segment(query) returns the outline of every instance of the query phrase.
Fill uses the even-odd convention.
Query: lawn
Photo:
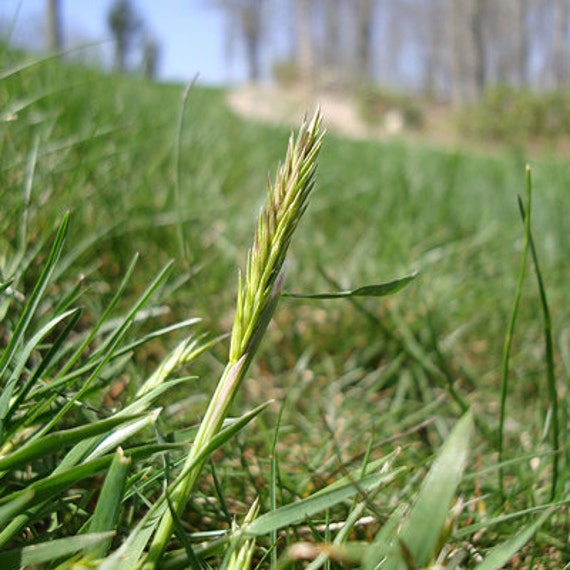
[[[319,155],[300,160],[317,175],[305,209],[279,214],[296,229],[290,246],[279,238],[258,265],[271,268],[271,252],[285,253],[283,290],[278,264],[261,289],[245,366],[236,347],[246,328],[232,334],[240,271],[244,274],[255,230],[268,231],[257,219],[264,204],[277,199],[266,191],[286,153],[288,130],[247,121],[229,113],[221,90],[150,83],[140,78],[105,75],[77,64],[35,60],[3,48],[0,81],[0,228],[0,438],[0,562],[8,568],[22,565],[128,567],[301,567],[420,568],[441,564],[451,568],[562,567],[569,562],[567,388],[570,365],[570,291],[567,285],[570,169],[562,160],[505,147],[492,153],[442,150],[405,142],[352,141],[326,134]],[[219,379],[240,381],[209,436],[200,425]],[[353,295],[359,287],[392,282],[410,275],[416,278],[393,294],[378,297],[379,287]],[[524,226],[517,196],[528,213],[532,185],[531,223]],[[332,299],[293,296],[342,292]]]

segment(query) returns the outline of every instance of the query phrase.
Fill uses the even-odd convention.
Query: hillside
[[[236,418],[270,399],[271,403],[251,426],[235,428],[204,470],[169,547],[185,566],[189,542],[211,539],[201,531],[221,530],[220,549],[227,543],[232,519],[241,521],[256,496],[265,514],[311,495],[343,478],[347,495],[323,509],[329,514],[290,519],[257,535],[256,561],[286,562],[291,542],[354,542],[356,563],[365,567],[365,543],[388,544],[379,529],[403,517],[398,505],[413,504],[435,456],[450,490],[441,514],[456,517],[454,528],[440,528],[444,558],[456,548],[465,554],[465,567],[476,567],[480,558],[525,527],[529,536],[503,551],[511,554],[529,542],[512,566],[553,567],[568,559],[563,507],[568,499],[566,444],[567,375],[570,368],[570,292],[567,286],[569,170],[565,164],[508,150],[490,155],[399,140],[352,139],[331,128],[318,158],[316,188],[287,256],[285,291],[308,294],[351,290],[420,272],[413,282],[394,296],[321,300],[282,298],[230,413]],[[91,470],[63,487],[49,486],[55,468],[72,460],[66,452],[93,441],[70,429],[93,424],[104,438],[112,420],[122,427],[120,409],[141,415],[136,392],[163,371],[169,352],[184,344],[187,355],[164,373],[170,384],[144,409],[146,425],[120,442],[133,463],[116,500],[126,508],[115,514],[117,536],[101,556],[116,550],[172,481],[227,359],[239,268],[243,271],[267,185],[286,150],[290,127],[249,120],[231,111],[224,91],[194,86],[185,100],[184,87],[101,73],[52,59],[37,62],[4,49],[0,91],[2,162],[0,177],[1,382],[6,394],[0,400],[5,487],[0,501],[2,558],[30,544],[72,537],[89,527],[115,448],[104,448]],[[526,197],[526,162],[532,166],[532,232],[552,317],[553,353],[545,346],[541,299],[516,196]],[[521,295],[506,383],[503,346],[519,282]],[[384,463],[393,478],[378,492],[366,473]],[[195,554],[217,567],[224,557],[214,543]],[[357,473],[372,490],[356,504],[346,500],[359,491],[351,482]],[[551,515],[542,532],[530,543],[536,511]],[[47,433],[68,433],[42,455],[41,444]],[[364,522],[344,537],[336,525],[353,517]],[[14,459],[15,449],[36,442],[32,455]],[[28,511],[27,487],[45,502]],[[453,467],[453,456],[470,444],[471,456]],[[471,435],[463,413],[471,408],[476,426]],[[527,251],[526,279],[520,282],[522,251]],[[424,535],[410,522],[405,540]],[[465,497],[463,510],[450,508],[458,495]]]

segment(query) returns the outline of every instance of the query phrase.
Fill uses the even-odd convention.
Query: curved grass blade
[[[2,527],[6,524],[24,509],[28,505],[35,499],[35,491],[27,489],[25,491],[11,501],[7,502],[4,506],[0,507],[0,527]]]
[[[163,494],[153,505],[149,511],[145,514],[120,547],[99,566],[100,570],[121,570],[126,567],[134,567],[140,561],[147,543],[159,524],[163,515],[168,508],[167,495]],[[169,493],[183,482],[191,470],[225,443],[230,440],[268,406],[271,402],[267,402],[240,417],[217,434],[195,459],[194,463],[186,465],[183,470],[169,486]]]
[[[376,535],[372,544],[370,545],[364,558],[363,570],[372,570],[378,567],[381,560],[386,558],[387,554],[391,551],[392,545],[396,539],[398,530],[407,511],[407,505],[399,504],[389,518],[382,526]]]
[[[393,540],[388,550],[375,548],[367,557],[365,568],[369,570],[377,567],[381,560],[385,559],[384,570],[394,570],[401,567],[404,562],[403,558],[410,557],[418,568],[425,568],[432,559],[445,529],[447,516],[462,475],[466,463],[473,422],[472,413],[468,412],[461,418],[448,437],[439,452],[423,483],[416,501],[402,527],[401,531],[397,537],[399,546]],[[375,544],[385,543],[390,534],[384,529],[379,532]],[[388,528],[393,529],[395,521],[388,521]]]
[[[86,462],[102,456],[115,449],[128,439],[143,429],[155,424],[161,409],[161,407],[146,414],[141,418],[135,421],[126,423],[120,426],[104,437],[104,438],[87,457],[85,460]]]
[[[525,209],[527,213],[524,220],[523,248],[520,263],[514,299],[503,347],[501,390],[498,435],[498,463],[501,464],[504,459],[505,429],[507,396],[509,380],[509,373],[510,355],[513,338],[522,292],[526,269],[529,248],[531,221],[531,188],[530,175],[527,178],[527,205]],[[499,486],[501,495],[504,499],[505,495],[504,486],[504,472],[501,468],[498,473],[499,475]]]
[[[449,435],[424,481],[417,500],[412,509],[400,536],[412,553],[417,564],[421,567],[427,565],[433,555],[441,535],[452,502],[462,477],[463,472],[466,465],[473,422],[472,413],[468,412],[457,424]]]
[[[529,244],[537,281],[543,317],[543,329],[545,348],[545,358],[547,377],[547,387],[551,409],[551,432],[553,453],[552,460],[551,501],[555,498],[557,493],[559,470],[560,430],[559,419],[558,392],[556,384],[554,357],[554,345],[552,337],[552,322],[544,283],[536,249],[530,225],[528,231]],[[519,208],[523,222],[526,222],[527,214],[522,200],[518,197]],[[529,196],[528,201],[530,207],[530,194],[532,186],[530,167],[527,167],[528,188]]]
[[[1,295],[8,290],[13,283],[14,279],[12,277],[11,279],[7,279],[7,280],[0,283],[0,295]]]
[[[130,457],[126,457],[120,446],[115,453],[113,460],[102,487],[92,520],[89,527],[89,533],[100,533],[116,530],[120,508],[123,500],[126,483],[131,461]],[[84,549],[84,554],[96,558],[102,557],[108,552],[111,545],[111,535],[108,538],[96,544],[91,545]]]
[[[98,364],[84,381],[81,387],[42,429],[43,433],[49,431],[84,395],[89,389],[92,383],[109,362],[113,359],[120,343],[124,338],[135,320],[137,314],[146,304],[152,296],[168,276],[174,262],[167,263],[164,267],[138,298],[134,305],[123,319],[121,324],[97,352],[102,355]]]
[[[69,211],[63,217],[57,231],[52,247],[36,284],[25,306],[22,314],[13,332],[7,347],[3,352],[0,358],[0,384],[6,370],[13,358],[17,347],[23,340],[26,331],[50,282],[54,270],[61,255],[69,223]]]
[[[102,533],[96,533],[64,538],[12,550],[0,554],[0,566],[4,570],[20,570],[18,569],[47,563],[53,560],[67,557],[85,548],[99,544],[104,541],[109,540],[114,536],[115,532],[106,532]]]
[[[146,416],[146,414],[136,414],[131,416],[124,416],[114,417],[91,424],[79,427],[52,433],[35,440],[4,457],[0,458],[0,471],[4,471],[16,468],[21,467],[35,460],[91,437],[103,434],[108,434],[110,430],[124,423]]]
[[[67,490],[79,481],[99,474],[109,468],[113,456],[106,456],[86,464],[74,467],[64,472],[44,478],[30,484],[26,490],[16,492],[7,497],[3,497],[2,501],[7,503],[21,499],[23,495],[31,492],[35,493],[34,503],[15,516],[0,533],[0,548],[2,548],[12,540],[42,509],[47,501]]]
[[[284,292],[281,296],[283,297],[309,299],[335,299],[355,297],[381,297],[394,294],[402,289],[417,277],[417,273],[413,273],[406,276],[389,282],[364,286],[351,290],[345,290],[336,292],[309,294]]]
[[[21,400],[31,388],[33,384],[37,379],[37,374],[33,374],[32,376],[13,402],[14,390],[33,351],[36,350],[41,341],[54,330],[57,325],[68,317],[72,315],[72,323],[76,322],[79,310],[75,309],[62,314],[51,320],[45,325],[29,340],[21,351],[13,353],[13,362],[14,368],[2,391],[0,398],[0,435],[3,431],[4,423],[17,408]]]
[[[484,561],[476,566],[474,570],[499,570],[504,567],[507,563],[532,537],[538,529],[553,512],[551,509],[546,511],[534,522],[519,532],[514,536],[505,542],[492,548],[487,554]]]
[[[372,473],[362,478],[339,485],[338,482],[304,499],[284,506],[260,516],[242,529],[244,536],[254,537],[269,534],[276,530],[302,522],[302,521],[330,508],[339,503],[352,498],[360,493],[367,493],[375,491],[382,485],[390,482],[405,469],[400,468],[384,473]]]

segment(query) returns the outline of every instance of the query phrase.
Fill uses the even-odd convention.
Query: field
[[[229,112],[222,90],[159,84],[90,70],[54,60],[31,62],[25,56],[3,49],[0,80],[0,561],[3,568],[44,563],[47,567],[116,567],[127,543],[134,567],[147,546],[139,525],[154,504],[161,521],[171,516],[171,531],[160,546],[153,545],[145,568],[154,567],[152,549],[168,550],[159,567],[563,568],[569,562],[567,382],[570,370],[570,289],[567,286],[570,171],[566,162],[520,149],[494,148],[493,154],[442,150],[405,142],[350,141],[326,134],[317,161],[316,186],[286,256],[284,293],[333,293],[418,275],[394,295],[315,299],[282,296],[263,339],[203,456],[180,476],[188,480],[172,489],[219,378],[231,375],[226,366],[238,290],[238,270],[244,272],[258,217],[290,132],[242,119]],[[260,519],[239,526],[257,497]],[[517,198],[531,215],[525,227]]]

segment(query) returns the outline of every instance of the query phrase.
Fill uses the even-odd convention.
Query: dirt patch
[[[454,123],[453,112],[449,106],[435,105],[423,109],[423,127],[419,129],[406,129],[403,119],[388,113],[373,123],[366,123],[360,115],[353,97],[337,92],[318,92],[306,89],[283,89],[276,86],[260,86],[250,85],[228,92],[227,104],[233,112],[244,117],[273,124],[296,127],[306,113],[311,113],[318,105],[322,109],[324,124],[328,131],[339,136],[355,139],[394,140],[402,139],[413,142],[450,149],[455,149],[464,143],[457,134]]]
[[[311,113],[318,105],[322,109],[325,127],[331,132],[343,136],[357,139],[386,137],[389,133],[380,125],[376,126],[368,125],[360,118],[355,105],[349,97],[340,94],[330,93],[316,93],[305,90],[285,90],[271,86],[247,86],[228,93],[227,101],[230,108],[239,115],[274,124],[293,126],[297,125],[306,113]]]
[[[511,151],[513,146],[505,143],[468,139],[458,133],[453,109],[450,105],[428,104],[422,105],[423,125],[419,130],[408,129],[402,124],[391,125],[388,116],[379,119],[378,124],[367,124],[360,116],[354,99],[347,95],[335,92],[318,92],[307,89],[285,89],[274,86],[260,86],[250,85],[228,92],[227,101],[229,108],[238,115],[263,122],[295,128],[306,113],[311,113],[318,105],[322,108],[324,119],[324,124],[328,131],[339,136],[355,139],[400,140],[450,151],[463,150],[487,155]],[[566,158],[570,149],[570,137],[562,137],[554,141],[528,141],[517,146],[517,150],[535,158],[545,156],[549,158]]]

